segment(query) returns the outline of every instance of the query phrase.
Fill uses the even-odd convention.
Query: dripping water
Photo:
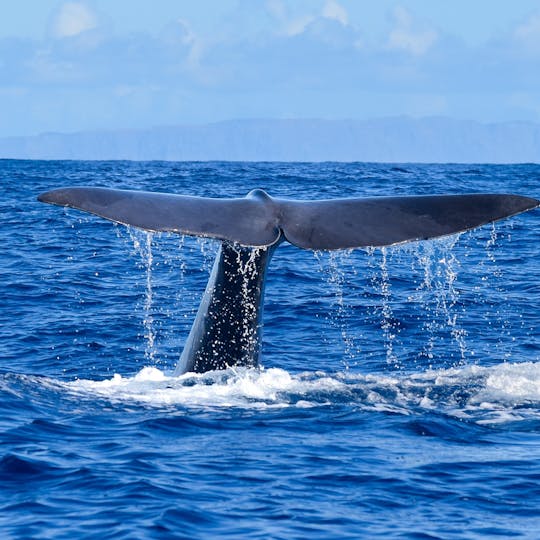
[[[144,333],[144,337],[146,341],[145,354],[144,352],[145,361],[151,365],[155,364],[157,352],[156,339],[156,330],[154,326],[154,314],[153,299],[154,301],[152,274],[153,270],[153,258],[152,247],[153,233],[146,231],[140,231],[129,227],[128,229],[134,248],[141,258],[142,264],[145,271],[145,294],[143,306],[144,314],[143,323]]]
[[[352,362],[360,355],[360,349],[358,345],[358,340],[352,329],[353,311],[353,306],[347,297],[347,292],[357,276],[356,261],[353,261],[353,249],[328,252],[315,251],[314,256],[318,264],[319,272],[321,272],[331,294],[331,307],[324,317],[328,324],[338,332],[343,351],[342,361],[345,369],[349,369]]]
[[[496,245],[497,237],[496,224],[493,222],[491,225],[490,235],[485,245],[485,249],[487,257],[490,262],[494,264],[496,263],[495,253],[494,249]]]
[[[195,237],[195,241],[199,251],[200,255],[202,255],[202,262],[199,268],[210,276],[212,270],[216,255],[217,250],[216,246],[220,244],[213,239],[201,237]]]
[[[387,363],[399,367],[398,360],[394,348],[394,342],[399,330],[398,325],[393,316],[391,297],[392,292],[388,268],[388,250],[385,246],[379,249],[381,253],[380,274],[380,289],[382,302],[381,307],[381,327],[384,337]]]
[[[370,273],[368,280],[375,295],[376,299],[374,304],[371,309],[372,313],[378,320],[378,324],[381,330],[385,354],[386,363],[396,368],[402,367],[396,352],[397,338],[400,331],[400,324],[393,311],[392,284],[391,286],[389,265],[392,261],[391,258],[397,248],[382,247],[378,248],[371,247],[366,249],[367,259],[367,267]]]
[[[338,330],[346,364],[360,357],[362,342],[361,327],[366,324],[374,324],[380,328],[380,335],[386,363],[396,368],[405,368],[408,357],[427,358],[430,362],[457,359],[457,364],[464,364],[471,353],[466,342],[466,333],[460,323],[463,309],[457,284],[459,262],[454,251],[459,235],[427,242],[420,242],[398,246],[364,249],[365,257],[356,257],[359,251],[327,252],[314,253],[321,271],[332,295],[331,308],[325,318],[333,328]],[[402,334],[407,331],[419,331],[424,347],[420,350],[408,350]],[[409,304],[409,309],[402,313],[399,306],[404,304],[402,300]],[[455,347],[455,352],[448,348],[448,336]],[[362,362],[373,353],[363,353]],[[371,351],[377,351],[376,346],[371,346]]]
[[[477,268],[479,275],[478,284],[474,287],[485,308],[485,312],[483,316],[486,326],[489,330],[490,334],[498,337],[491,344],[488,352],[492,355],[496,351],[502,351],[499,360],[508,360],[512,355],[512,348],[508,348],[508,340],[515,341],[513,334],[512,321],[505,312],[505,307],[509,299],[505,281],[502,270],[503,267],[496,258],[496,245],[499,238],[495,223],[492,223],[489,235],[484,244],[485,257],[481,260]],[[513,227],[511,222],[502,227]],[[485,291],[492,291],[489,295],[485,296]],[[503,233],[500,238],[505,238]],[[510,235],[505,239],[510,240]]]
[[[175,366],[196,313],[202,291],[195,287],[186,285],[187,280],[194,278],[200,280],[201,288],[210,275],[218,243],[212,240],[168,233],[153,233],[130,227],[115,226],[117,236],[132,247],[133,253],[138,259],[137,266],[143,273],[141,279],[144,292],[136,310],[141,313],[142,331],[138,336],[144,338],[144,360],[146,365],[168,365],[171,369]]]
[[[459,323],[460,308],[457,281],[460,263],[455,254],[454,249],[461,235],[454,235],[432,241],[412,244],[413,254],[412,270],[419,269],[421,276],[421,281],[407,301],[420,302],[420,307],[426,316],[422,328],[427,338],[420,356],[427,358],[430,362],[434,360],[436,353],[436,349],[439,344],[445,347],[444,354],[451,356],[446,349],[446,343],[445,334],[449,333],[458,350],[459,357],[458,364],[465,364],[468,351],[466,341],[466,332]]]
[[[457,280],[460,264],[455,252],[459,235],[427,242],[421,242],[392,247],[313,253],[328,286],[330,307],[322,316],[340,337],[336,343],[325,331],[323,339],[334,351],[337,343],[341,343],[341,359],[346,369],[358,360],[362,366],[369,357],[378,358],[383,353],[387,364],[400,369],[407,366],[409,361],[428,359],[430,366],[438,367],[439,362],[463,364],[476,353],[468,347],[465,330],[461,323],[464,312]],[[206,279],[211,271],[217,243],[206,239],[196,239],[167,235],[174,238],[174,249],[166,249],[166,254],[155,253],[154,234],[128,229],[131,241],[140,258],[145,274],[145,292],[142,304],[145,345],[145,360],[151,365],[159,363],[158,356],[163,357],[164,341],[174,341],[175,361],[181,349],[198,304],[199,291],[181,286],[189,272],[201,273],[201,281]],[[249,303],[248,285],[255,269],[254,261],[260,253],[255,248],[247,261],[238,254],[241,271],[244,276],[242,293],[246,320],[255,308]],[[175,271],[173,290],[168,283],[166,291],[174,291],[163,303],[157,294],[155,280],[159,279],[158,258],[162,255],[166,258],[165,264]],[[408,350],[404,336],[409,327],[402,322],[408,318],[414,328],[419,328],[422,346],[413,351]],[[493,226],[485,245],[486,256],[481,264],[494,267],[497,233]],[[362,329],[371,322],[379,325],[381,345],[364,343]],[[166,328],[162,330],[156,307],[168,302],[173,305],[163,313],[167,319],[180,315],[182,329],[175,328],[168,319]],[[256,338],[246,329],[244,346],[249,348]],[[404,295],[410,308],[403,318],[400,295]],[[489,322],[499,322],[502,329],[506,323],[500,318]],[[488,280],[497,277],[492,268]],[[405,280],[405,285],[400,286],[399,275]],[[448,336],[454,345],[449,347]]]
[[[258,258],[268,249],[265,247],[255,248],[251,248],[247,260],[243,261],[243,255],[246,249],[234,244],[233,249],[236,254],[239,271],[242,278],[241,289],[242,299],[241,304],[243,310],[242,323],[242,347],[247,357],[254,348],[255,348],[258,340],[257,331],[247,322],[252,320],[256,317],[257,307],[251,299],[250,289],[256,281],[259,270],[257,263]]]

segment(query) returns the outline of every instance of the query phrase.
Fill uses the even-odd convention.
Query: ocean
[[[359,196],[490,192],[540,196],[540,165],[439,165],[340,163],[110,162],[0,160],[1,195],[0,320],[0,537],[5,538],[227,538],[274,539],[335,538],[400,538],[413,539],[540,538],[540,209],[457,236],[388,248],[312,253],[284,243],[275,252],[267,277],[261,369],[238,368],[204,374],[172,376],[211,269],[218,242],[168,234],[151,234],[120,226],[91,215],[38,203],[37,194],[57,187],[85,185],[172,192],[213,197],[237,197],[259,187],[278,197],[308,199]]]

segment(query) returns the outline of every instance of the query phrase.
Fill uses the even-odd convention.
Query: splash
[[[69,382],[44,379],[29,381],[73,397],[78,403],[82,399],[93,401],[105,400],[116,406],[138,404],[154,408],[174,407],[176,411],[238,407],[245,409],[288,408],[305,408],[327,406],[353,407],[355,411],[374,412],[388,412],[405,415],[429,412],[489,425],[527,421],[540,421],[540,363],[506,363],[492,367],[466,366],[407,374],[395,371],[393,375],[374,373],[368,375],[354,374],[347,370],[335,373],[309,372],[294,374],[278,368],[263,369],[241,368],[197,374],[190,373],[174,377],[154,367],[146,367],[131,377],[115,374],[112,378],[99,381],[81,379]]]

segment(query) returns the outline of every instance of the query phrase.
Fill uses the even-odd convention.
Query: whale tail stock
[[[196,197],[172,194],[87,187],[74,187],[54,190],[40,195],[38,201],[79,209],[122,224],[134,226],[149,231],[164,231],[218,239],[253,247],[271,246],[281,240],[286,240],[302,249],[325,250],[388,246],[410,241],[430,239],[461,232],[532,209],[540,205],[540,200],[516,195],[498,194],[478,194],[362,198],[305,201],[273,198],[262,190],[253,190],[245,198],[225,199]]]
[[[457,233],[537,207],[540,200],[514,195],[484,194],[341,199],[314,201],[301,201],[273,198],[261,190],[253,190],[243,199],[217,199],[89,187],[75,187],[55,190],[40,195],[38,199],[43,202],[80,209],[119,223],[151,231],[164,231],[218,239],[222,241],[210,278],[175,373],[202,372],[238,365],[254,367],[258,365],[261,347],[262,310],[266,269],[276,246],[284,239],[303,249],[329,250],[392,245],[409,241],[429,239]]]

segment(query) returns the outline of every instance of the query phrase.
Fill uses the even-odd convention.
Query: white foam
[[[517,364],[509,364],[505,363],[488,372],[484,391],[477,396],[479,399],[485,392],[486,398],[500,402],[507,402],[511,403],[520,402],[538,402],[540,399],[540,364],[533,363]]]
[[[492,367],[469,366],[411,374],[354,374],[349,371],[331,374],[313,371],[294,375],[280,368],[258,369],[232,369],[202,374],[186,374],[177,378],[154,367],[146,367],[132,377],[115,374],[112,378],[99,381],[83,379],[67,382],[54,381],[54,385],[78,397],[106,399],[112,403],[138,403],[153,407],[173,406],[179,408],[209,408],[232,407],[256,408],[296,407],[307,408],[332,404],[350,404],[363,410],[386,411],[408,414],[421,410],[439,412],[481,423],[506,422],[533,418],[540,419],[540,363],[507,363]]]
[[[345,385],[342,381],[329,377],[316,377],[312,381],[310,377],[293,376],[283,369],[231,369],[224,371],[201,374],[188,374],[178,377],[171,376],[154,367],[146,367],[134,376],[128,378],[116,373],[112,378],[98,381],[79,379],[62,385],[71,393],[82,394],[108,399],[113,402],[126,401],[135,401],[153,406],[174,405],[191,407],[196,406],[226,407],[231,406],[266,407],[273,406],[278,407],[291,405],[290,394],[309,395],[321,390],[330,391]],[[299,405],[310,404],[309,399]]]

